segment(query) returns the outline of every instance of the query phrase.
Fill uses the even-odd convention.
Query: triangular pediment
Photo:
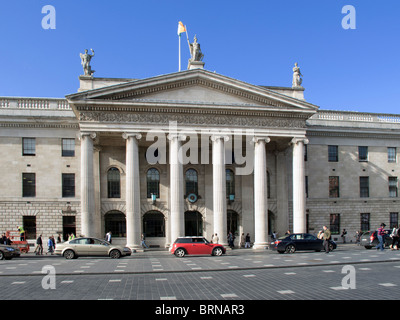
[[[90,90],[66,96],[71,104],[80,103],[95,103],[106,102],[114,104],[145,103],[198,105],[213,105],[222,107],[241,108],[260,108],[267,110],[313,113],[317,111],[318,107],[307,102],[267,88],[250,84],[209,71],[199,69],[184,71],[145,79],[132,81],[97,89]]]

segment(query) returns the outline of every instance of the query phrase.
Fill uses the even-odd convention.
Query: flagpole
[[[179,73],[181,70],[181,36],[179,33]]]

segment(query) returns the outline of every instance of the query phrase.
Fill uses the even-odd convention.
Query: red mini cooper
[[[178,257],[183,257],[187,254],[188,255],[207,255],[207,254],[216,256],[220,256],[226,252],[226,249],[221,244],[217,244],[211,243],[203,237],[195,236],[188,237],[181,237],[177,238],[171,248],[171,253]]]

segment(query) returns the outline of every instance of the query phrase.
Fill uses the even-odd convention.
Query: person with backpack
[[[390,236],[392,239],[392,244],[390,246],[391,250],[398,250],[399,233],[399,229],[397,225],[395,225]]]

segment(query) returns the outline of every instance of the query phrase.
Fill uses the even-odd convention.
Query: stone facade
[[[59,232],[63,234],[75,227],[74,233],[102,237],[111,227],[120,232],[115,241],[138,248],[143,229],[158,223],[157,236],[147,238],[148,245],[168,247],[176,236],[187,234],[186,228],[200,228],[196,232],[209,238],[218,230],[224,244],[224,234],[232,227],[238,235],[249,232],[256,246],[264,247],[269,240],[268,234],[275,230],[281,236],[286,230],[316,233],[325,225],[332,225],[332,215],[340,215],[340,223],[334,227],[347,229],[349,241],[361,226],[361,214],[368,213],[370,229],[376,228],[383,221],[389,226],[398,212],[397,181],[389,194],[389,177],[399,177],[398,153],[400,149],[400,116],[319,110],[304,100],[303,89],[255,86],[203,70],[190,70],[143,80],[81,77],[80,90],[66,99],[0,98],[0,165],[4,169],[0,191],[0,231],[13,230],[29,216],[35,217],[36,233],[46,237]],[[179,159],[180,148],[198,136],[196,162],[171,164],[172,159]],[[186,191],[185,175],[188,169],[194,169],[197,174],[196,201],[192,201]],[[23,196],[23,173],[35,173],[35,196]],[[148,195],[149,182],[148,171],[154,168],[158,173],[158,197],[153,199]],[[62,174],[74,174],[74,195],[63,196]],[[23,155],[23,138],[35,138],[35,155]],[[74,156],[62,156],[62,139],[74,139]],[[234,171],[234,197],[230,198],[227,188],[225,168]],[[149,163],[147,151],[156,141],[158,149],[158,163]],[[330,178],[339,177],[339,197],[330,196]],[[360,177],[369,177],[368,197],[360,197]],[[328,146],[338,146],[338,161],[332,162],[328,160]],[[239,165],[240,155],[253,163],[249,172],[238,174],[248,163]],[[368,148],[367,159],[359,160],[359,146]],[[388,147],[396,152],[395,162],[388,162]],[[118,175],[118,183],[113,185],[110,170]],[[240,143],[243,153],[233,152]],[[177,131],[171,133],[171,123],[176,125]],[[229,159],[233,153],[235,161],[230,164]],[[120,188],[110,194],[112,186]],[[185,154],[191,157],[193,147]],[[175,133],[182,137],[174,138]]]

